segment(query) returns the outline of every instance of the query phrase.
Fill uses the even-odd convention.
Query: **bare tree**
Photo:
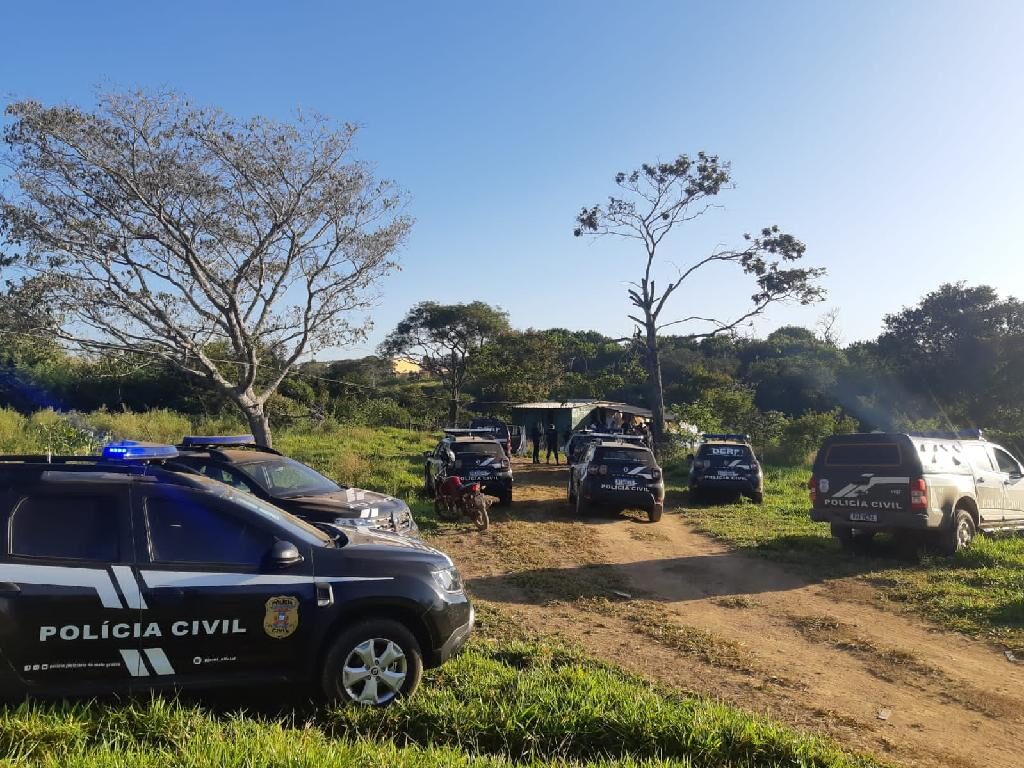
[[[838,348],[842,343],[842,331],[839,323],[840,311],[838,307],[834,307],[822,315],[818,320],[816,325],[819,338],[825,343],[830,346]]]
[[[367,325],[358,312],[372,305],[374,284],[395,266],[394,257],[411,224],[400,212],[401,196],[390,182],[375,180],[368,166],[351,159],[355,126],[335,124],[320,116],[299,116],[291,123],[259,118],[239,120],[216,109],[195,108],[177,94],[131,92],[102,95],[94,111],[22,101],[9,105],[5,158],[12,182],[0,197],[0,213],[9,243],[20,245],[29,270],[50,279],[55,306],[63,315],[61,337],[84,350],[115,351],[161,359],[212,384],[239,406],[259,442],[272,443],[266,402],[304,355],[364,337]]]
[[[660,439],[664,433],[665,417],[658,335],[665,327],[699,323],[704,329],[683,335],[694,340],[731,332],[776,302],[795,301],[805,305],[821,299],[824,291],[815,282],[825,271],[819,268],[788,268],[785,264],[803,258],[805,244],[774,226],[763,228],[758,236],[744,235],[745,246],[735,249],[717,249],[708,254],[694,257],[659,288],[655,278],[655,265],[663,240],[678,225],[695,220],[712,208],[715,197],[732,182],[730,165],[701,151],[694,160],[683,154],[671,163],[645,164],[628,174],[621,172],[615,175],[615,184],[625,194],[621,197],[610,196],[607,204],[582,208],[576,219],[575,235],[615,236],[639,241],[643,245],[644,269],[639,281],[630,282],[629,297],[637,312],[628,316],[636,325],[635,338],[643,350],[648,383],[649,404],[653,412],[655,437]],[[731,264],[753,278],[755,288],[749,308],[733,318],[724,319],[692,315],[665,321],[662,316],[668,301],[696,272],[713,264]]]

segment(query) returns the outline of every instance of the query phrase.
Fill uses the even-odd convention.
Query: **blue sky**
[[[402,256],[403,270],[386,281],[369,341],[338,355],[368,353],[414,302],[483,300],[508,308],[517,327],[593,328],[615,336],[629,333],[625,284],[639,270],[639,254],[625,243],[573,239],[573,214],[613,192],[612,175],[641,163],[705,149],[732,161],[736,188],[720,199],[725,207],[667,241],[666,259],[682,266],[720,243],[738,243],[743,232],[776,222],[808,243],[807,262],[828,268],[826,304],[775,309],[752,329],[761,334],[788,322],[813,325],[826,309],[837,308],[846,341],[875,336],[884,316],[947,281],[988,282],[1007,294],[1023,296],[1024,136],[1024,3],[1014,2],[516,2],[287,2],[61,3],[40,1],[6,6],[0,33],[0,95],[90,104],[97,86],[170,87],[233,112],[286,117],[301,106],[363,125],[357,153],[408,190],[416,224]],[[666,310],[672,316],[739,314],[752,291],[749,281],[727,268],[702,274]]]

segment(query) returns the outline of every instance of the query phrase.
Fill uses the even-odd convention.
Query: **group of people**
[[[598,410],[592,414],[590,422],[586,428],[592,431],[614,434],[642,435],[644,444],[650,449],[653,445],[652,432],[647,421],[639,417],[617,411],[609,412],[603,416]],[[567,445],[572,434],[572,427],[566,428],[564,435],[560,435],[555,423],[550,423],[546,428],[542,421],[537,421],[532,428],[530,435],[532,446],[533,464],[540,464],[541,442],[543,438],[547,454],[546,463],[550,464],[553,455],[556,465],[559,464],[559,447]]]

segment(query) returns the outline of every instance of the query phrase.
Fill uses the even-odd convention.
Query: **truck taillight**
[[[810,501],[812,505],[816,503],[817,491],[817,481],[816,477],[812,476],[809,481],[808,485]]]
[[[927,487],[924,478],[918,478],[912,481],[910,489],[910,508],[916,510],[926,510],[928,506]]]

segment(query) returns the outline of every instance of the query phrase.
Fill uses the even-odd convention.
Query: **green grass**
[[[681,473],[670,474],[683,516],[695,523],[699,529],[739,547],[798,566],[819,579],[858,575],[880,587],[882,599],[920,611],[937,623],[959,631],[991,639],[1024,653],[1024,538],[1008,536],[978,538],[970,550],[951,557],[925,553],[918,559],[908,558],[893,542],[880,538],[862,555],[844,554],[830,535],[829,525],[810,521],[807,482],[811,472],[805,468],[767,467],[765,503],[759,506],[749,503],[690,506],[681,488]]]
[[[428,674],[420,693],[387,709],[347,708],[318,710],[308,706],[283,713],[278,705],[271,714],[189,705],[158,697],[133,703],[37,704],[0,712],[0,764],[64,767],[165,766],[385,766],[428,768],[475,766],[502,768],[514,766],[619,768],[750,767],[863,768],[878,763],[846,752],[828,740],[808,736],[715,702],[670,694],[612,667],[592,661],[570,647],[538,641],[478,639],[459,657]],[[485,623],[503,623],[499,616],[484,611]]]

